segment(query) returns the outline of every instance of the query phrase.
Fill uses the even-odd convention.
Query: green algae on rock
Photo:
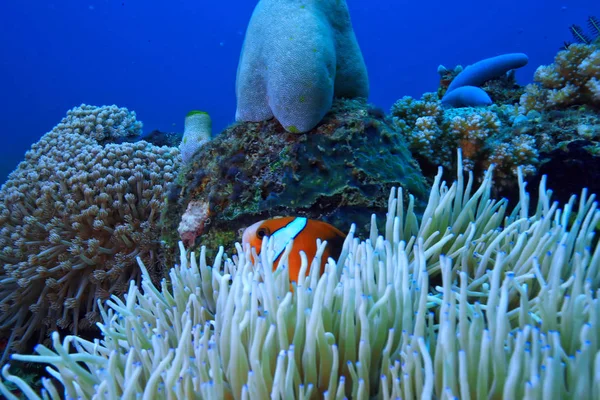
[[[232,242],[237,239],[239,230],[260,219],[284,215],[296,215],[323,220],[347,231],[351,220],[361,229],[369,223],[372,213],[386,210],[389,190],[392,186],[402,187],[406,201],[413,195],[417,211],[423,207],[428,187],[418,165],[411,155],[404,140],[397,130],[362,100],[336,100],[331,110],[317,127],[305,134],[293,134],[286,131],[276,119],[260,122],[245,122],[232,125],[200,149],[180,174],[176,185],[171,188],[168,205],[163,215],[166,242],[174,244],[181,237],[188,246],[200,244],[215,248],[219,245]]]

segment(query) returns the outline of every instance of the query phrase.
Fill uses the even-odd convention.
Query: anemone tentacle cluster
[[[141,125],[135,121],[135,115],[115,106],[94,108],[83,106],[74,109],[51,131],[34,144],[0,190],[0,337],[9,338],[5,353],[25,348],[30,337],[43,343],[46,331],[60,328],[75,333],[93,326],[101,318],[96,300],[122,294],[131,279],[139,281],[140,275],[135,259],[140,255],[151,269],[158,263],[159,239],[158,222],[166,185],[175,179],[175,170],[180,162],[179,151],[174,148],[154,146],[146,142],[115,144],[105,140],[118,138],[120,134],[137,135]]]
[[[273,271],[273,240],[264,240],[260,256],[253,262],[248,246],[230,259],[221,248],[212,266],[207,264],[203,247],[199,259],[180,244],[180,263],[170,271],[170,283],[155,288],[142,261],[138,259],[143,275],[141,287],[131,282],[125,299],[113,296],[102,311],[102,340],[88,341],[70,334],[61,341],[58,332],[52,335],[54,351],[40,344],[35,355],[14,355],[16,360],[49,363],[49,371],[64,387],[64,395],[70,398],[199,398],[203,399],[384,398],[545,398],[600,398],[600,246],[595,236],[600,219],[595,196],[583,191],[579,200],[574,196],[562,207],[552,201],[542,179],[538,203],[532,214],[521,170],[518,174],[521,200],[510,213],[506,200],[491,200],[492,167],[477,188],[471,172],[466,183],[461,171],[451,187],[441,180],[441,168],[436,178],[421,222],[415,216],[412,196],[406,204],[402,190],[391,190],[384,232],[379,233],[374,215],[368,240],[354,238],[355,226],[351,228],[339,260],[329,259],[323,274],[315,267],[306,274],[309,263],[320,263],[324,242],[314,260],[303,259],[298,285],[290,292],[286,260],[292,248],[289,244],[277,270]],[[7,364],[1,374],[32,399],[40,398],[22,379],[11,374]],[[47,378],[43,382],[46,398],[60,399],[59,388]],[[13,400],[5,385],[0,384],[0,392]]]

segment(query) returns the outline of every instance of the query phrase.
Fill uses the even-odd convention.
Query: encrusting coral
[[[152,271],[159,259],[160,239],[158,223],[166,185],[175,179],[175,170],[180,162],[179,151],[175,148],[154,146],[146,142],[116,144],[108,142],[124,135],[138,135],[141,124],[135,120],[135,116],[113,106],[96,108],[85,105],[69,111],[66,118],[34,144],[0,191],[0,335],[8,340],[4,356],[9,352],[26,348],[29,338],[43,343],[47,330],[65,329],[69,332],[76,333],[93,326],[100,318],[97,302],[123,293],[131,279],[139,280],[140,276],[135,259],[140,256]],[[101,145],[96,139],[102,139],[105,144]]]
[[[249,249],[238,248],[238,256],[228,257],[220,250],[212,266],[206,264],[204,247],[198,259],[180,244],[180,264],[170,271],[170,286],[164,280],[160,289],[154,286],[142,261],[138,260],[144,275],[141,288],[132,282],[124,300],[114,296],[102,312],[102,340],[88,341],[75,336],[52,335],[54,351],[40,344],[36,349],[38,355],[14,355],[14,359],[51,364],[47,371],[64,386],[64,395],[69,398],[132,398],[275,399],[313,398],[336,399],[404,398],[555,399],[565,398],[594,399],[600,398],[600,247],[596,237],[600,216],[595,197],[584,190],[578,202],[575,196],[561,208],[550,200],[551,192],[541,183],[539,200],[531,215],[523,178],[519,172],[520,201],[510,213],[506,200],[491,200],[492,169],[476,189],[472,172],[465,183],[462,172],[449,188],[437,174],[422,221],[417,221],[412,202],[404,203],[402,191],[391,190],[384,232],[380,236],[373,216],[370,237],[364,241],[355,238],[352,226],[339,259],[329,259],[322,277],[314,267],[307,277],[303,271],[294,291],[290,292],[285,261],[273,273],[272,240],[264,240],[259,261],[252,265]],[[10,373],[8,364],[2,368],[3,377],[19,387],[31,400],[40,398],[24,381]],[[44,398],[61,399],[60,390],[52,380],[44,378]],[[313,260],[302,259],[305,272],[309,262],[320,263],[320,251]],[[0,383],[0,391],[10,400],[17,399]]]

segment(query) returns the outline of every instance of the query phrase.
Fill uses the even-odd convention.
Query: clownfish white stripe
[[[287,225],[277,231],[273,232],[272,236],[274,243],[274,259],[277,259],[284,251],[288,243],[304,230],[307,224],[307,218],[303,217],[297,217]]]
[[[328,257],[338,257],[341,252],[346,235],[335,227],[327,223],[302,217],[286,216],[256,222],[246,228],[242,233],[242,242],[244,246],[250,245],[259,256],[264,239],[268,237],[272,241],[271,248],[273,252],[270,256],[279,261],[287,246],[294,242],[292,251],[289,255],[288,264],[290,281],[297,281],[302,264],[302,260],[299,251],[304,251],[308,260],[312,260],[318,251],[317,244],[317,237],[327,241],[328,245],[325,249],[321,261],[321,271],[325,270],[324,266]],[[277,269],[278,262],[273,264],[273,270]]]

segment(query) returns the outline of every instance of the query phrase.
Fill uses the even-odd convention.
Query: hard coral
[[[559,52],[556,56],[553,64],[541,66],[535,71],[534,80],[540,84],[528,84],[520,100],[521,107],[520,111],[523,115],[532,110],[540,111],[555,108],[563,108],[573,105],[583,105],[600,106],[600,97],[598,91],[598,82],[600,78],[600,48],[593,44],[572,44],[566,49]]]
[[[142,122],[137,121],[135,111],[130,111],[123,107],[120,108],[115,105],[98,107],[90,105],[83,104],[68,111],[66,116],[57,127],[67,133],[75,133],[89,136],[100,143],[113,142],[117,141],[129,136],[133,137],[141,135],[143,126]]]
[[[437,96],[433,93],[424,93],[421,100],[416,100],[409,96],[405,96],[397,101],[392,106],[391,113],[393,117],[395,126],[403,130],[415,124],[416,120],[421,117],[433,117],[436,121],[440,121],[443,117],[443,107]]]
[[[34,334],[40,342],[46,331],[62,328],[72,332],[91,327],[99,318],[96,301],[124,293],[130,279],[139,280],[140,274],[134,258],[140,256],[153,266],[158,259],[159,243],[158,222],[166,185],[173,180],[179,161],[178,149],[150,145],[146,142],[101,145],[95,138],[107,139],[107,135],[131,131],[131,119],[124,117],[118,126],[115,119],[103,118],[103,112],[85,106],[85,116],[81,116],[81,108],[74,109],[51,131],[44,135],[25,155],[25,159],[10,176],[0,191],[0,283],[0,335],[9,336],[9,347],[21,349]],[[82,121],[91,121],[90,115],[95,115],[95,128],[88,132]]]
[[[426,93],[420,101],[405,97],[397,101],[392,107],[391,112],[393,122],[407,138],[411,150],[416,153],[424,169],[435,169],[439,164],[450,169],[455,162],[453,155],[456,148],[461,147],[465,157],[464,168],[471,171],[477,163],[486,158],[487,154],[485,144],[488,139],[499,132],[502,125],[498,113],[500,109],[476,108],[444,109],[434,93]]]
[[[500,120],[495,113],[487,110],[474,109],[471,113],[464,115],[457,115],[450,118],[448,127],[454,136],[463,152],[465,159],[464,167],[468,170],[472,170],[475,160],[482,156],[480,154],[487,139],[499,131],[501,124]]]
[[[501,142],[491,146],[491,152],[487,160],[483,162],[482,166],[488,166],[493,163],[498,166],[496,174],[495,174],[498,185],[502,187],[507,187],[517,174],[518,168],[521,167],[524,176],[533,176],[537,171],[537,166],[540,158],[536,139],[534,136],[527,134],[521,134],[512,137],[508,142]]]
[[[535,111],[529,111],[527,118],[517,117],[520,121],[514,125],[512,129],[514,140],[523,135],[535,138],[536,147],[538,154],[537,159],[532,162],[519,161],[525,165],[529,164],[535,166],[537,173],[529,178],[532,188],[532,194],[536,195],[536,186],[543,174],[557,183],[554,190],[554,194],[560,201],[568,201],[570,194],[574,191],[578,191],[585,186],[592,192],[600,193],[600,183],[597,178],[600,170],[600,116],[596,110],[585,106],[581,106],[576,108],[572,107],[562,110],[552,110],[539,113]],[[527,154],[530,146],[518,146],[520,153]],[[499,149],[498,143],[491,143],[492,148]]]
[[[393,122],[407,139],[411,150],[425,173],[433,173],[440,164],[450,171],[455,162],[453,155],[457,148],[461,148],[464,155],[462,169],[475,171],[476,175],[495,163],[495,175],[498,182],[495,188],[497,195],[516,196],[511,190],[515,187],[510,183],[517,173],[517,166],[523,166],[522,171],[524,176],[529,177],[537,173],[540,160],[540,151],[544,151],[556,145],[557,139],[551,139],[541,132],[532,132],[523,129],[523,125],[518,124],[519,118],[527,120],[524,116],[519,115],[517,106],[508,105],[472,108],[444,109],[436,95],[427,92],[420,101],[405,97],[399,100],[392,106],[391,113]]]

